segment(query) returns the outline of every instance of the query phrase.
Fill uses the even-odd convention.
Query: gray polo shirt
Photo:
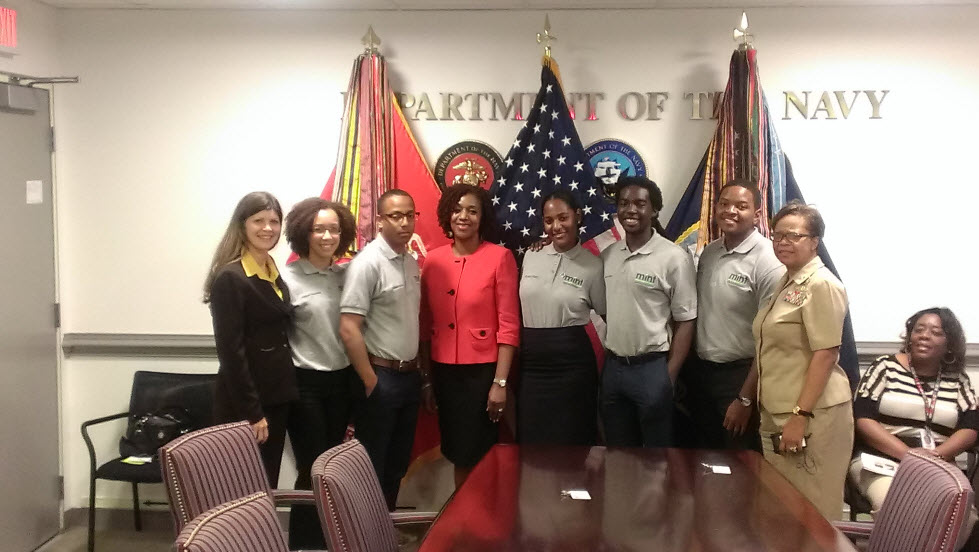
[[[730,252],[725,248],[722,237],[706,245],[699,260],[697,282],[699,312],[697,324],[697,354],[702,359],[719,363],[754,357],[754,343],[751,326],[758,311],[770,298],[778,281],[785,272],[785,268],[775,255],[771,242],[758,232],[754,231]]]
[[[301,368],[326,371],[343,369],[350,364],[339,336],[340,296],[343,288],[346,265],[333,265],[322,271],[304,259],[299,259],[285,267],[281,274],[289,289],[293,309],[293,321],[288,335],[294,364]]]
[[[649,352],[669,350],[671,334],[669,323],[671,318],[679,323],[697,318],[696,273],[691,256],[672,242],[654,232],[650,240],[636,251],[629,252],[625,238],[609,246],[602,253],[608,312],[606,346],[618,356],[633,356]]]
[[[519,288],[523,325],[529,328],[550,328],[586,325],[590,320],[590,311],[594,310],[600,315],[604,315],[606,302],[602,260],[578,244],[566,252],[557,252],[553,245],[548,245],[536,252],[527,252],[524,257]]]
[[[420,273],[416,259],[409,253],[398,254],[391,248],[383,237],[379,236],[363,248],[349,264],[347,271],[346,284],[341,295],[340,312],[365,316],[364,336],[368,352],[378,357],[393,360],[411,360],[417,356],[419,335]]]

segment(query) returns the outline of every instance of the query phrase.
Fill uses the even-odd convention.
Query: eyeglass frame
[[[389,213],[380,213],[379,215],[396,224],[401,222],[407,218],[409,222],[417,220],[421,213],[415,210],[405,213],[397,211]]]
[[[817,236],[810,234],[804,234],[793,232],[776,232],[772,231],[770,238],[773,243],[778,243],[784,240],[791,244],[797,244],[804,238],[812,238]],[[778,234],[782,235],[779,237],[775,236]]]

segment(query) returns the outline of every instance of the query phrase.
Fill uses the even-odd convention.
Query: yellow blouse
[[[266,267],[260,266],[257,261],[250,253],[247,249],[242,252],[241,263],[243,269],[247,277],[258,275],[259,279],[269,282],[280,299],[283,299],[283,294],[276,281],[280,275],[273,259],[270,255]]]

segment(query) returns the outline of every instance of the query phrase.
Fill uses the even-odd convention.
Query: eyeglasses
[[[799,242],[803,238],[810,237],[814,237],[810,234],[802,234],[794,232],[773,232],[771,235],[772,242],[777,243],[786,240],[790,243],[794,244]]]
[[[328,232],[335,237],[341,233],[341,229],[339,225],[333,225],[331,226],[314,226],[311,231],[314,234],[324,234]]]
[[[389,213],[383,213],[382,216],[395,223],[399,223],[403,220],[407,219],[408,222],[412,222],[420,216],[420,212],[412,211],[405,213],[396,211]]]

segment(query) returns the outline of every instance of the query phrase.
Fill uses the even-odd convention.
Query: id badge
[[[936,447],[935,441],[931,431],[926,428],[920,428],[919,432],[921,443],[923,448],[927,450],[934,450]]]

